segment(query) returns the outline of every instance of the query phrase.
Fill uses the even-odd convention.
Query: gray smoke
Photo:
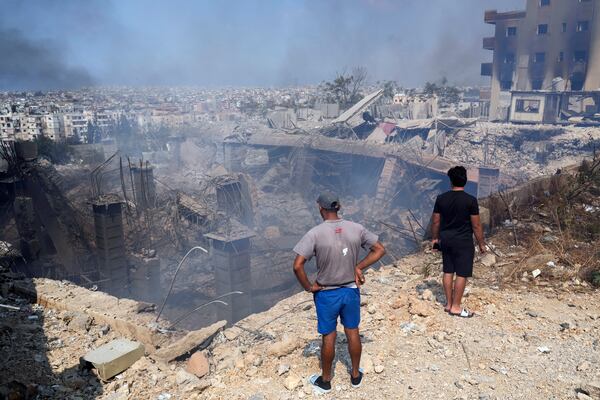
[[[92,77],[84,68],[68,66],[64,61],[65,53],[55,42],[48,40],[35,41],[24,36],[20,31],[12,29],[10,30],[0,30],[0,90],[46,90],[78,88],[84,86],[90,86],[93,82]]]
[[[503,10],[524,8],[525,0],[413,0],[299,1],[225,0],[218,2],[187,0],[152,1],[76,0],[47,1],[41,0],[3,0],[3,11],[0,18],[0,89],[29,89],[72,88],[92,83],[91,76],[97,84],[147,86],[163,85],[238,86],[259,86],[313,84],[332,79],[336,72],[348,71],[357,65],[366,67],[371,81],[394,80],[405,86],[412,87],[447,76],[451,83],[466,84],[490,83],[479,76],[480,63],[490,61],[493,53],[482,49],[481,38],[493,35],[493,26],[483,23],[484,9],[495,8]]]

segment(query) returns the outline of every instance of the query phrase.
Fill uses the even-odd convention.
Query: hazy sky
[[[84,85],[123,85],[274,86],[315,83],[332,78],[337,71],[349,70],[359,65],[367,68],[370,80],[396,80],[403,86],[417,86],[428,80],[436,80],[445,74],[451,82],[459,84],[477,84],[487,82],[479,76],[480,63],[491,60],[491,52],[481,49],[482,38],[493,34],[493,26],[484,24],[483,15],[485,9],[524,9],[526,0],[213,0],[2,0],[0,19],[0,90],[69,88]]]

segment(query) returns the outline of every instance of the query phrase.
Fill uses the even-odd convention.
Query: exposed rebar
[[[171,329],[177,324],[195,312],[199,310],[204,307],[214,303],[221,303],[224,305],[228,306],[229,304],[219,300],[217,300],[231,295],[238,294],[244,294],[244,292],[238,291],[232,291],[219,296],[215,298],[210,301],[199,306],[190,311],[176,319],[172,324],[170,328],[168,329]]]
[[[206,253],[208,254],[207,250],[200,246],[195,246],[188,251],[179,263],[177,267],[174,275],[171,282],[169,290],[160,308],[157,316],[155,321],[158,322],[158,320],[163,310],[167,300],[170,295],[172,291],[175,280],[180,269],[183,263],[191,253],[195,250],[201,250]]]

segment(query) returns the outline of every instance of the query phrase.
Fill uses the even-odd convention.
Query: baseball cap
[[[340,209],[340,204],[339,197],[335,194],[329,191],[325,191],[320,194],[316,202],[324,209],[331,211],[336,211]]]

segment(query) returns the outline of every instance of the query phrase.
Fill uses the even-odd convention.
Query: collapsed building
[[[15,257],[15,268],[29,275],[69,280],[85,287],[160,306],[159,315],[190,330],[224,320],[232,324],[250,314],[264,310],[300,290],[291,269],[294,246],[305,232],[319,222],[315,199],[320,191],[330,189],[340,194],[344,218],[360,222],[379,234],[391,262],[414,250],[427,233],[434,197],[449,188],[445,172],[458,161],[468,166],[467,191],[480,199],[522,181],[553,167],[547,162],[555,136],[572,156],[588,150],[581,142],[584,133],[556,129],[545,132],[530,127],[504,132],[473,119],[442,116],[426,119],[395,119],[380,113],[382,90],[376,90],[320,128],[298,128],[299,119],[282,109],[268,115],[265,125],[237,124],[186,136],[173,134],[131,157],[109,142],[77,149],[78,164],[54,165],[38,156],[32,142],[4,142],[0,183],[4,241],[21,250],[22,258]],[[518,179],[510,174],[528,164],[540,165],[540,169]]]
[[[18,268],[28,275],[70,280],[85,287],[102,290],[117,296],[163,305],[165,318],[176,319],[200,303],[225,296],[227,305],[217,304],[202,309],[187,318],[182,324],[194,329],[223,319],[232,323],[252,313],[264,310],[297,291],[298,287],[290,268],[293,257],[292,249],[304,232],[319,222],[314,200],[320,190],[329,189],[338,192],[343,200],[344,217],[363,223],[378,233],[389,249],[390,257],[397,258],[413,250],[427,229],[431,207],[437,193],[447,188],[446,171],[453,164],[439,153],[424,152],[421,145],[406,145],[407,138],[419,136],[419,130],[403,135],[404,140],[349,140],[315,130],[299,135],[289,134],[277,125],[291,120],[282,113],[283,119],[270,115],[272,129],[253,133],[238,129],[231,136],[191,138],[169,136],[161,150],[143,153],[148,159],[135,160],[115,149],[113,144],[95,145],[89,158],[81,154],[81,165],[55,166],[38,156],[33,142],[4,142],[3,159],[8,165],[2,181],[5,228],[3,238],[19,247],[23,256]],[[380,133],[381,123],[369,115],[369,109],[381,95],[381,90],[369,95],[338,117],[326,129],[356,133],[361,122],[368,118],[365,132]],[[467,191],[482,198],[495,190],[499,180],[498,168],[470,168]],[[186,251],[199,246],[208,251],[194,253],[182,258]],[[402,130],[396,125],[393,130],[386,130],[392,138]]]
[[[525,11],[498,12],[494,10],[485,12],[485,22],[495,25],[495,36],[483,38],[483,47],[494,52],[492,62],[481,64],[481,75],[491,77],[491,90],[489,120],[521,123],[598,123],[600,80],[600,23],[599,19],[600,2],[596,0],[564,1],[544,0],[528,0]]]

